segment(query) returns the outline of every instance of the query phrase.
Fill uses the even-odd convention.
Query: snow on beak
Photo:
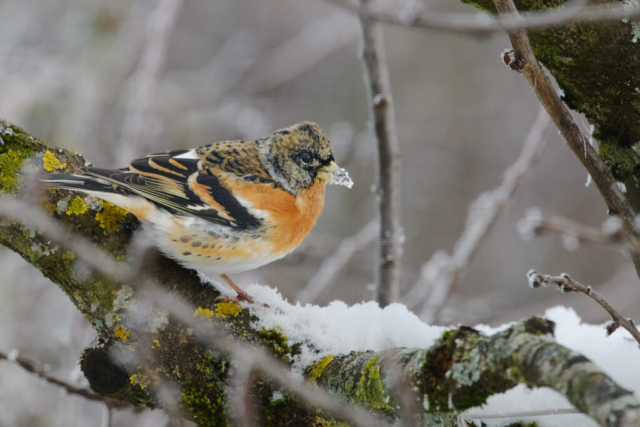
[[[353,186],[353,182],[345,169],[341,168],[333,161],[319,169],[317,176],[318,179],[326,181],[331,184],[342,185],[350,188]]]

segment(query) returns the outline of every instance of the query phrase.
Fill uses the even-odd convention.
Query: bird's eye
[[[303,152],[302,154],[301,152],[300,158],[301,162],[307,164],[311,163],[312,159],[312,158],[311,154],[307,152]]]

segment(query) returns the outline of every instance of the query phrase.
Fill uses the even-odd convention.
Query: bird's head
[[[318,180],[352,187],[352,182],[345,170],[340,168],[334,161],[334,152],[328,137],[318,125],[312,122],[303,122],[277,131],[268,137],[258,141],[267,170],[274,180],[280,184],[288,191],[293,194],[297,194],[301,190],[310,187]]]

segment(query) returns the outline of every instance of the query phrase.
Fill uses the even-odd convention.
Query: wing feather
[[[94,168],[85,168],[83,172],[96,178],[103,179],[122,187],[127,192],[143,197],[163,209],[175,214],[190,215],[239,230],[254,229],[261,225],[261,220],[253,216],[234,196],[231,191],[222,185],[216,174],[222,172],[228,173],[229,165],[235,166],[234,173],[240,179],[257,180],[268,182],[269,180],[263,176],[242,173],[242,162],[232,162],[227,157],[224,170],[220,170],[205,160],[184,157],[178,158],[190,150],[177,150],[153,155],[132,161],[129,167],[117,170]],[[204,157],[218,158],[214,154],[226,159],[225,153],[221,154],[209,149]],[[255,173],[257,169],[254,163],[249,162],[251,172]]]

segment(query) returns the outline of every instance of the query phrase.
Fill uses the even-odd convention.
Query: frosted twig
[[[252,374],[253,366],[241,365],[235,368],[235,372],[231,380],[231,387],[233,391],[231,398],[231,403],[236,420],[238,426],[249,426],[256,425],[256,413],[254,404],[249,393],[251,386]]]
[[[101,424],[101,427],[112,427],[113,423],[113,414],[112,410],[113,409],[106,405],[103,409]]]
[[[551,128],[551,122],[547,113],[541,108],[536,119],[527,135],[521,152],[517,160],[506,170],[502,184],[495,189],[481,194],[474,202],[469,209],[465,230],[455,246],[451,257],[442,251],[432,257],[430,261],[423,266],[421,277],[404,299],[408,303],[415,301],[414,306],[423,300],[415,297],[420,293],[428,296],[422,315],[427,323],[437,320],[445,306],[448,298],[455,290],[473,258],[499,218],[517,192],[526,175],[531,169],[538,157],[548,138],[548,134]],[[422,287],[422,291],[417,290]]]
[[[640,7],[630,7],[622,2],[605,6],[600,4],[589,6],[577,5],[560,9],[556,8],[542,11],[534,11],[523,14],[522,19],[515,17],[507,17],[501,20],[497,20],[482,13],[455,13],[420,10],[415,11],[409,19],[397,10],[388,11],[382,10],[373,10],[346,0],[325,0],[337,6],[369,19],[383,23],[401,26],[423,28],[479,37],[491,35],[498,32],[553,27],[590,21],[613,21],[625,19],[631,20],[640,18]]]
[[[90,401],[103,403],[109,409],[136,409],[129,404],[117,400],[109,399],[94,393],[88,389],[75,386],[59,379],[53,377],[35,367],[34,363],[16,353],[7,354],[0,352],[0,360],[5,360],[42,379],[46,382],[60,388],[70,395],[78,396]]]
[[[457,421],[458,427],[466,427],[467,425],[465,421],[468,420],[508,419],[517,418],[522,418],[546,416],[562,415],[581,414],[580,410],[569,408],[564,409],[555,409],[535,411],[517,412],[513,413],[495,414],[468,414],[462,413],[458,414]]]
[[[633,243],[632,248],[640,247],[639,241],[640,233],[635,226],[635,211],[618,186],[609,168],[590,144],[584,144],[585,138],[583,134],[537,60],[532,50],[526,30],[520,29],[507,32],[513,47],[515,57],[511,68],[523,74],[536,95],[553,120],[569,148],[583,165],[593,180],[609,209],[610,214],[619,217],[622,221],[622,228]],[[512,0],[493,0],[503,20],[517,19],[524,20],[519,14]],[[640,252],[632,250],[631,254],[636,270],[640,276]]]
[[[337,250],[331,255],[325,259],[319,269],[304,288],[299,292],[296,298],[301,304],[310,303],[314,301],[322,292],[335,283],[335,280],[340,272],[345,268],[356,253],[366,247],[373,242],[376,236],[378,228],[378,224],[377,220],[372,220],[355,235],[343,240]]]
[[[120,155],[120,161],[128,161],[135,156],[140,154],[139,151],[144,150],[145,136],[148,132],[149,122],[149,117],[152,111],[158,81],[164,65],[169,37],[176,21],[183,0],[160,0],[154,13],[150,15],[146,23],[148,27],[147,44],[133,77],[134,92],[128,103],[120,139],[118,146],[121,150]]]
[[[558,233],[562,235],[564,245],[567,250],[574,250],[583,244],[589,244],[613,246],[628,245],[629,242],[620,225],[620,221],[616,218],[610,218],[605,222],[601,228],[593,227],[582,224],[561,216],[550,214],[545,214],[536,208],[530,208],[522,219],[518,223],[518,231],[521,237],[526,240],[536,237],[542,236],[548,233]]]
[[[361,14],[360,21],[362,34],[360,54],[364,70],[364,78],[369,98],[370,112],[377,144],[376,190],[379,224],[378,253],[375,282],[376,288],[376,300],[382,307],[399,300],[400,278],[401,236],[402,231],[400,223],[400,148],[396,130],[393,103],[384,48],[382,30],[378,23]],[[366,10],[372,0],[361,0],[361,7]]]
[[[612,334],[621,326],[628,331],[640,345],[640,331],[636,328],[635,323],[632,319],[621,316],[608,302],[604,297],[590,286],[585,285],[571,278],[568,274],[564,273],[559,276],[554,276],[537,273],[535,270],[530,270],[527,274],[528,282],[532,288],[545,287],[551,284],[555,284],[559,290],[565,293],[580,293],[585,295],[593,300],[601,306],[611,317],[614,322],[607,327],[608,336]]]

